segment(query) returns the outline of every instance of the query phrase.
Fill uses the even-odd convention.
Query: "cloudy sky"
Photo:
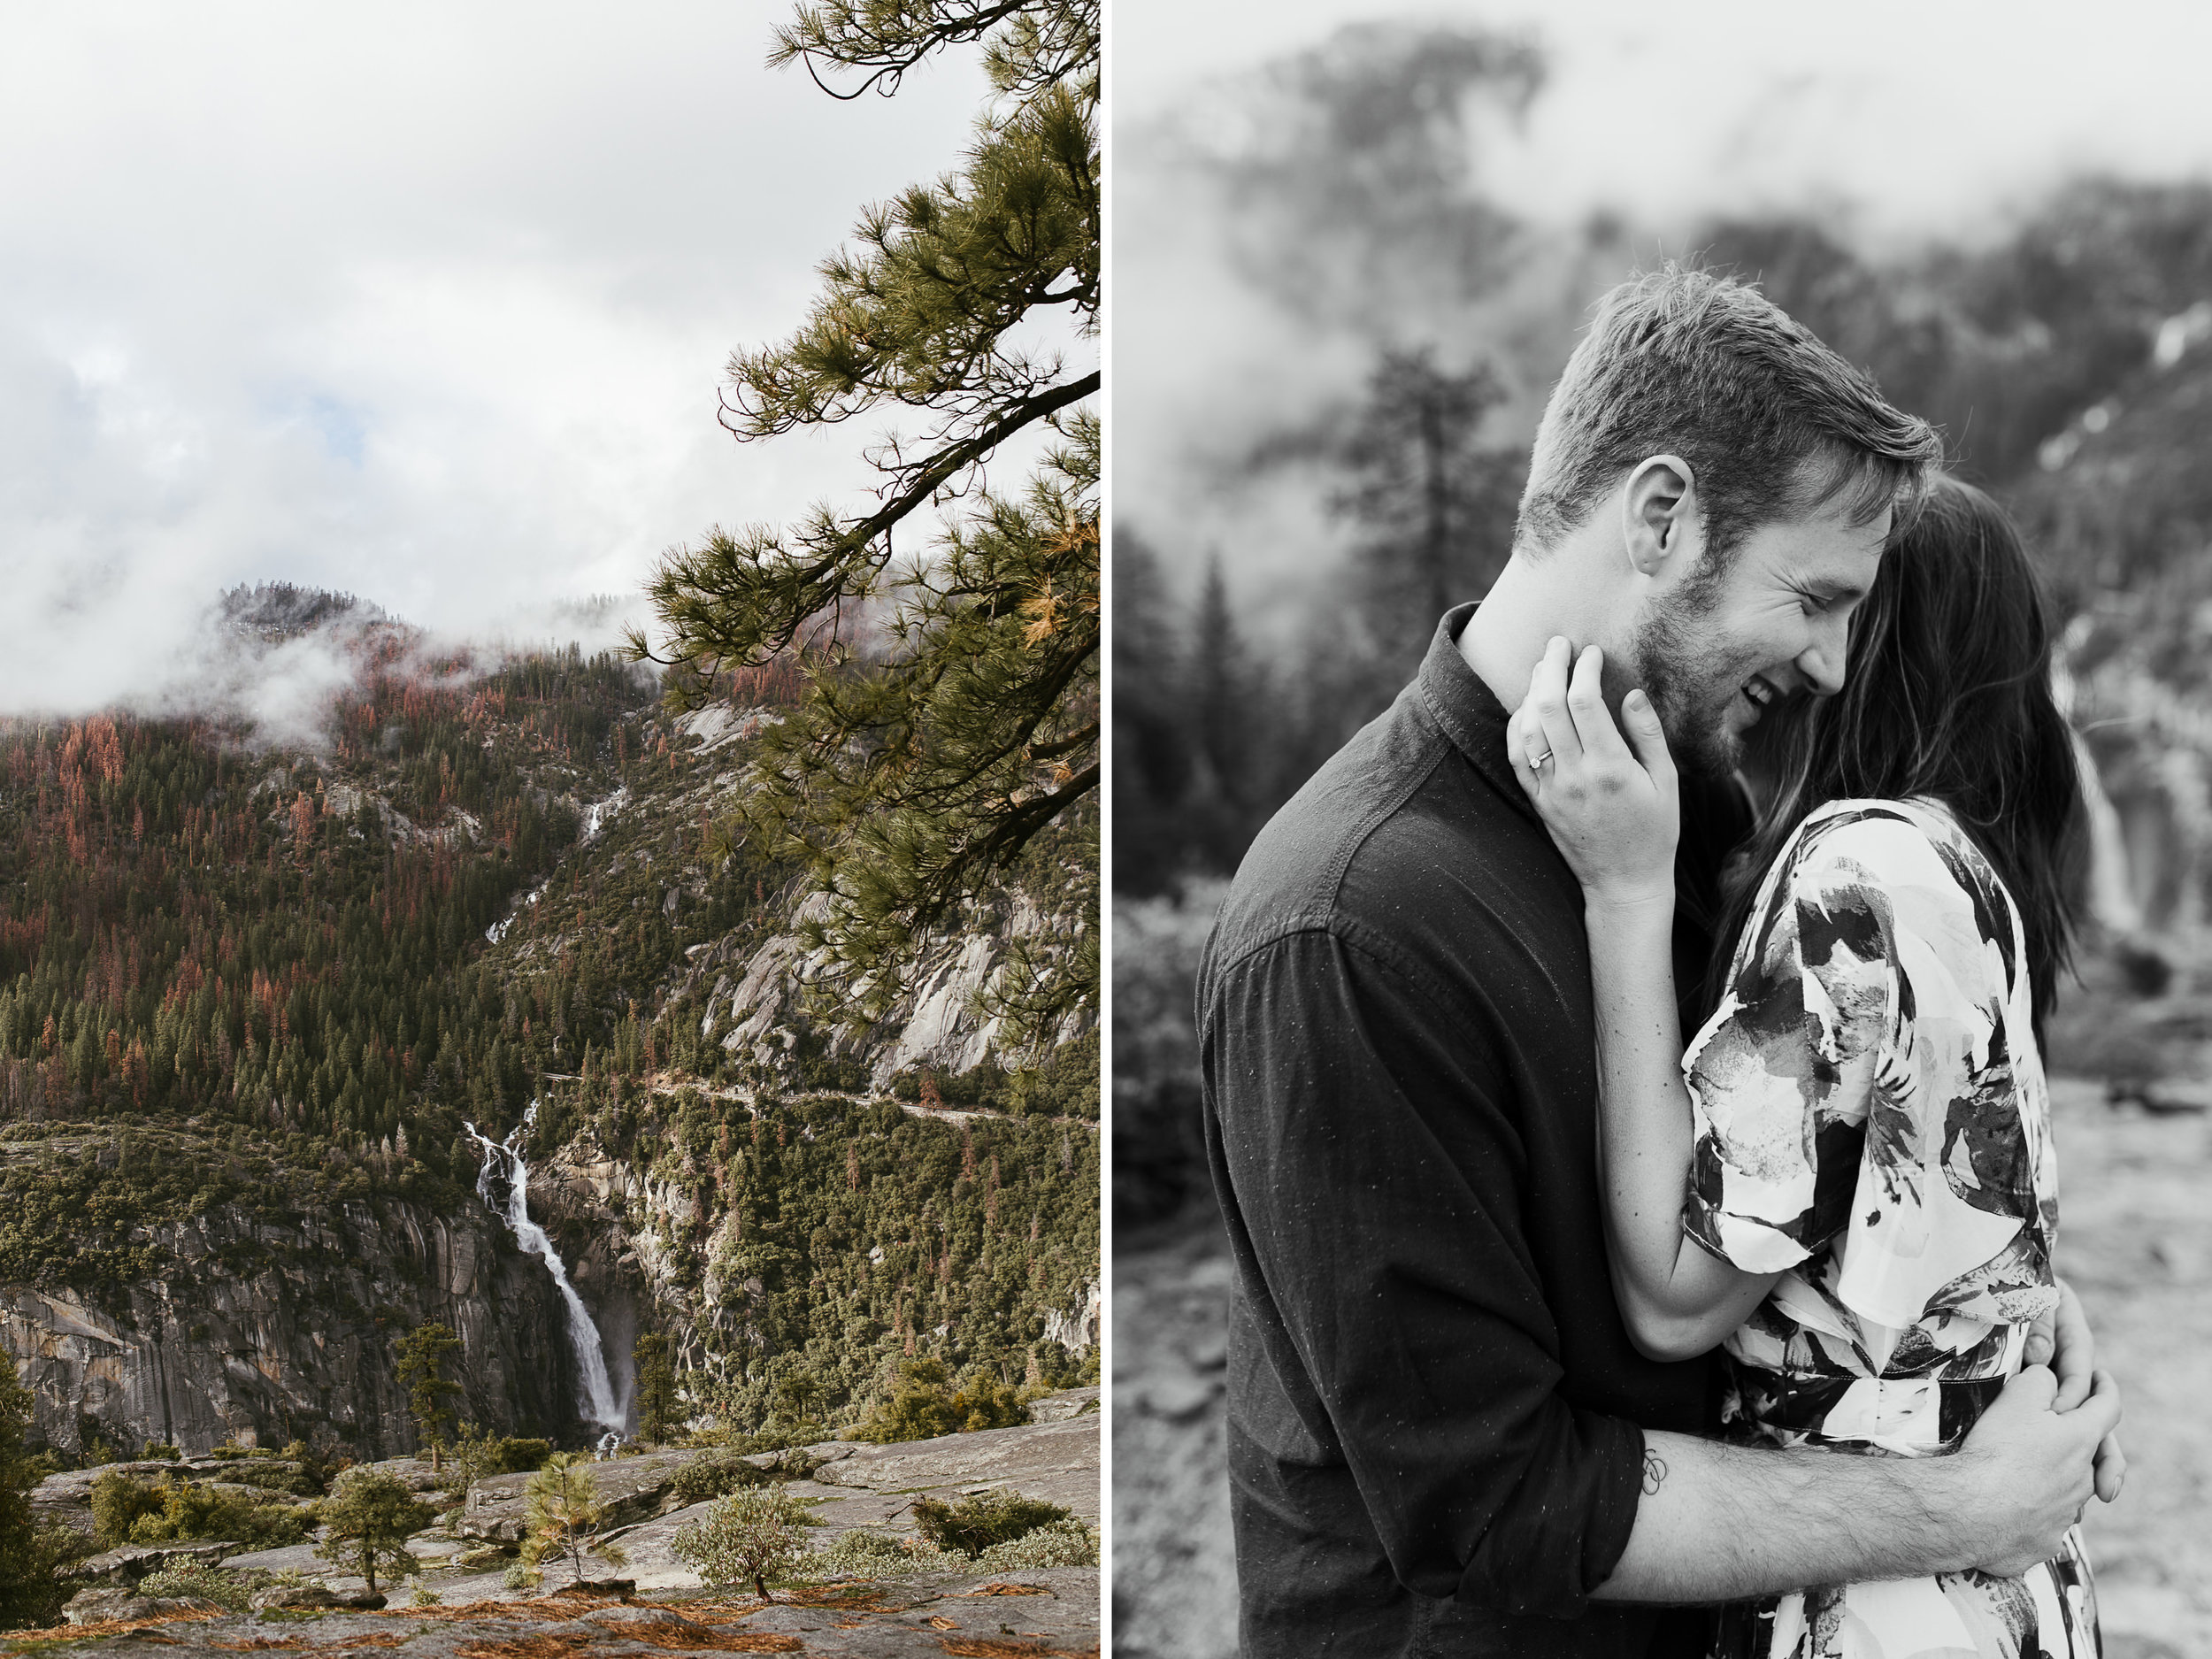
[[[643,0],[633,5],[396,1],[352,10],[222,0],[189,6],[88,1],[12,10],[0,88],[0,710],[86,708],[162,679],[213,595],[237,581],[284,580],[346,589],[434,627],[530,632],[549,602],[638,588],[659,549],[716,523],[777,518],[864,485],[853,434],[741,449],[716,426],[716,395],[729,349],[777,338],[803,318],[818,259],[841,242],[861,206],[956,160],[983,88],[970,63],[935,65],[894,98],[833,103],[800,72],[764,69],[769,27],[787,8],[742,0]]]
[[[2212,167],[2212,111],[2202,93],[2202,66],[2212,56],[2212,8],[2180,0],[1857,0],[1850,7],[1778,5],[1769,0],[1500,0],[1444,5],[1411,0],[1113,0],[1116,112],[1125,127],[1191,97],[1208,78],[1236,73],[1319,42],[1343,23],[1362,20],[1465,21],[1530,35],[1544,47],[1552,72],[1548,90],[1515,149],[1486,182],[1527,213],[1573,220],[1600,204],[1656,218],[1727,201],[1746,207],[1801,204],[1809,193],[1833,199],[1881,234],[1953,227],[1962,208],[1996,206],[2058,171],[2100,167],[2163,175]]]
[[[1349,22],[1462,22],[1526,35],[1543,50],[1548,79],[1522,124],[1477,124],[1478,182],[1484,194],[1538,227],[1576,227],[1603,209],[1666,243],[1715,211],[1812,211],[1838,234],[1877,253],[1935,236],[1956,242],[2001,233],[2011,214],[2065,177],[2098,171],[2155,180],[2212,175],[2212,104],[2201,93],[2202,65],[2212,59],[2212,7],[2169,0],[2105,0],[2094,6],[2037,0],[1862,0],[1851,6],[1782,6],[1767,0],[1509,0],[1443,5],[1370,0],[1114,0],[1112,37],[1117,175],[1112,334],[1117,521],[1139,526],[1171,551],[1168,576],[1194,583],[1208,553],[1220,556],[1238,602],[1258,623],[1302,611],[1305,587],[1341,554],[1317,486],[1275,472],[1257,485],[1231,477],[1240,447],[1301,408],[1350,395],[1372,361],[1372,341],[1327,333],[1257,289],[1221,250],[1218,199],[1179,165],[1177,144],[1147,136],[1205,121],[1272,63],[1315,47]]]

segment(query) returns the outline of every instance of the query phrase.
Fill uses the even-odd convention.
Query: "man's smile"
[[[1781,699],[1783,692],[1762,675],[1754,675],[1744,682],[1740,687],[1742,694],[1751,705],[1755,720],[1770,706]]]

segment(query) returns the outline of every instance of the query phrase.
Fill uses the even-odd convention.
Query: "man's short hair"
[[[1761,524],[1804,516],[1840,500],[1853,525],[1870,523],[1887,506],[1907,512],[1928,470],[1941,462],[1941,439],[1929,424],[1886,403],[1872,380],[1749,285],[1672,262],[1623,283],[1606,295],[1553,391],[1538,433],[1515,536],[1515,549],[1538,554],[1577,527],[1637,463],[1659,453],[1677,454],[1694,469],[1709,558],[1724,557]]]

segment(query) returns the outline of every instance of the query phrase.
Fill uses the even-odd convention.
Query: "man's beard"
[[[1742,759],[1742,741],[1725,725],[1729,705],[1752,669],[1739,673],[1726,662],[1713,663],[1710,646],[1701,642],[1701,627],[1717,607],[1720,581],[1693,579],[1680,594],[1655,605],[1638,626],[1632,645],[1634,672],[1657,714],[1677,766],[1710,779],[1724,779],[1736,772]]]

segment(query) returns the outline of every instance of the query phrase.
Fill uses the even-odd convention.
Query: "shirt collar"
[[[1514,774],[1507,757],[1505,732],[1509,713],[1486,682],[1469,666],[1458,649],[1457,639],[1480,602],[1469,602],[1448,611],[1441,618],[1416,679],[1421,698],[1447,736],[1491,786],[1532,822],[1541,823]]]

